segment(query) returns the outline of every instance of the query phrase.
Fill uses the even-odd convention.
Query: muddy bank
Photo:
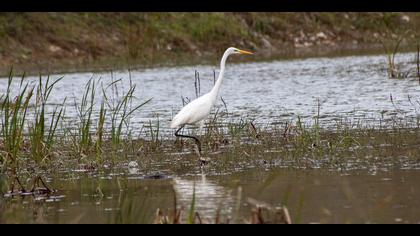
[[[420,14],[416,13],[2,13],[0,19],[0,73],[5,74],[12,65],[17,72],[25,71],[32,74],[92,70],[116,69],[120,68],[146,66],[209,63],[217,63],[221,54],[225,48],[233,45],[258,52],[254,60],[265,60],[273,58],[327,55],[336,54],[353,54],[359,51],[383,51],[381,41],[391,44],[399,38],[404,38],[402,44],[414,51],[419,29]]]

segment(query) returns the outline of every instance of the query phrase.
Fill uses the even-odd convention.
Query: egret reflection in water
[[[215,182],[207,179],[204,173],[197,179],[175,178],[174,177],[173,184],[177,197],[178,203],[186,209],[189,209],[192,201],[194,192],[195,192],[195,205],[196,211],[200,212],[202,216],[210,218],[214,217],[218,210],[220,210],[220,213],[230,215],[232,211],[235,204],[235,198],[232,192],[232,190],[216,184]]]

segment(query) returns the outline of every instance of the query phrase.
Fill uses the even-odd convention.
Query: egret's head
[[[242,50],[232,47],[231,47],[227,49],[229,52],[229,54],[253,54],[253,53],[248,51]]]

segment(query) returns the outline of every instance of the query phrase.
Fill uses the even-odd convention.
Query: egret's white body
[[[252,54],[252,53],[242,50],[237,49],[232,46],[225,51],[221,60],[220,67],[220,72],[217,80],[214,86],[211,91],[192,101],[182,108],[180,112],[174,117],[171,123],[170,127],[174,128],[188,124],[194,124],[204,120],[210,113],[212,108],[216,101],[224,75],[226,61],[229,55],[234,54]]]

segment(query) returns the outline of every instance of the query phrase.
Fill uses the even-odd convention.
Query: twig
[[[203,224],[202,220],[198,212],[195,212],[195,216],[194,221],[195,224],[195,219],[197,219],[199,223],[199,224]]]
[[[220,97],[226,111],[226,113],[230,113],[228,111],[227,105],[224,99],[222,98],[224,97]]]
[[[255,126],[252,121],[250,122],[249,123],[251,127],[254,132],[256,138],[259,138],[260,136],[260,135],[257,130]]]
[[[194,81],[195,89],[196,97],[198,98],[200,96],[201,92],[201,85],[199,76],[199,72],[197,71],[195,71],[195,83]]]
[[[213,81],[215,85],[216,79],[216,73],[214,69],[213,72]]]
[[[47,192],[47,193],[51,193],[52,191],[45,183],[41,177],[39,176],[38,176],[34,179],[33,186],[31,192],[35,192],[36,188],[36,187],[40,187],[39,182],[40,180],[41,182],[41,183]]]
[[[283,137],[286,138],[288,137],[288,132],[291,133],[289,131],[290,127],[289,122],[286,121],[285,128],[284,127]]]
[[[20,188],[20,191],[24,193],[26,192],[25,188],[24,188],[19,179],[16,175],[13,182],[12,183],[11,190],[12,194],[14,190],[14,186],[15,182],[17,182]]]
[[[417,46],[417,74],[419,81],[419,85],[420,83],[420,48],[418,43]]]
[[[220,207],[218,210],[217,208],[215,220],[215,224],[219,224],[220,222]]]

